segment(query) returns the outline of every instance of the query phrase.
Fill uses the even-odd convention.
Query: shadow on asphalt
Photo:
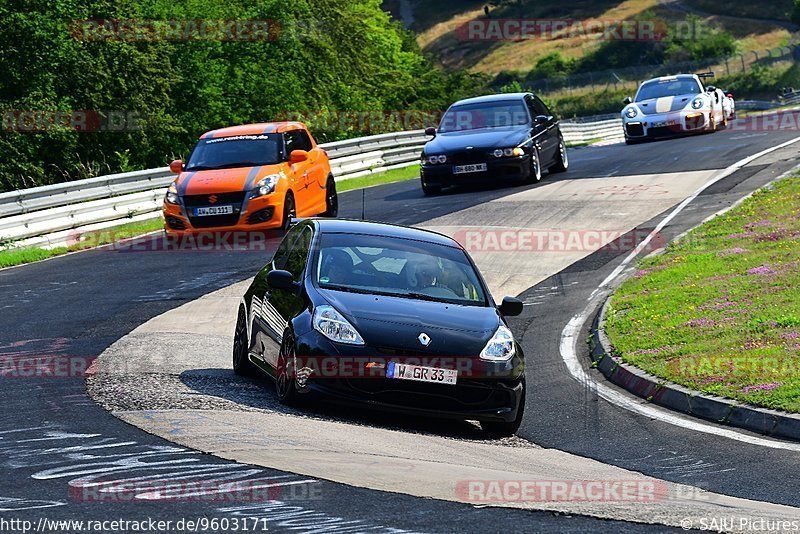
[[[209,368],[185,371],[180,376],[181,382],[198,394],[225,399],[246,408],[266,411],[307,418],[395,430],[411,433],[436,435],[442,437],[473,441],[503,443],[510,439],[522,441],[518,438],[500,439],[486,435],[477,423],[462,421],[393,414],[367,409],[362,409],[338,405],[325,398],[313,397],[304,402],[302,406],[295,408],[282,405],[278,402],[273,380],[268,377],[246,378],[235,375],[231,369]]]

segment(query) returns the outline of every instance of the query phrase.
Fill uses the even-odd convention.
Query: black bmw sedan
[[[460,244],[442,234],[406,227],[343,219],[305,219],[289,230],[270,261],[256,276],[239,305],[233,352],[233,371],[244,376],[263,372],[275,379],[277,395],[281,403],[292,404],[322,396],[336,401],[414,415],[477,420],[489,434],[512,435],[522,420],[525,397],[524,355],[503,317],[521,314],[522,302],[508,296],[497,306],[472,260]]]
[[[510,93],[484,96],[462,100],[451,105],[442,117],[438,128],[427,128],[426,133],[434,136],[424,147],[421,157],[421,186],[426,195],[438,194],[445,186],[476,182],[493,182],[505,180],[518,183],[539,182],[544,171],[563,172],[567,170],[569,163],[565,144],[556,119],[541,100],[531,93]]]

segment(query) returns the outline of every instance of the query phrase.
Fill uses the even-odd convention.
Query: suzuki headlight
[[[692,101],[691,105],[693,109],[699,109],[703,107],[705,103],[704,99],[699,97],[697,97]]]
[[[258,196],[266,195],[274,191],[280,177],[280,174],[271,174],[260,180],[256,185]]]
[[[519,147],[514,147],[510,148],[500,149],[493,150],[492,155],[499,158],[502,157],[511,157],[520,156],[524,154],[524,150]]]
[[[312,321],[313,323],[313,328],[329,339],[336,342],[355,345],[364,345],[364,340],[351,324],[337,311],[332,306],[323,305],[315,308]]]
[[[510,330],[506,327],[501,325],[479,355],[481,359],[492,361],[506,361],[512,358],[515,354],[515,348],[513,336]]]
[[[636,117],[637,113],[637,109],[636,108],[631,106],[626,109],[624,113],[626,117],[631,118],[632,118]]]
[[[165,199],[166,202],[172,204],[179,204],[179,199],[177,189],[174,183],[169,186]]]

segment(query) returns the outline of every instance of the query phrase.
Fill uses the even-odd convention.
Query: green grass
[[[683,239],[668,246],[664,254],[644,260],[635,275],[624,283],[612,297],[606,325],[614,356],[662,378],[706,393],[723,396],[756,405],[800,413],[800,177],[796,176],[776,183],[773,188],[762,190],[736,208],[694,230]]]
[[[80,236],[79,242],[67,247],[58,247],[51,249],[46,249],[34,247],[24,248],[17,248],[11,243],[0,249],[0,268],[8,267],[38,261],[76,251],[112,243],[119,240],[137,236],[162,229],[164,224],[160,216],[150,220],[133,222],[106,229],[89,232]]]
[[[12,243],[7,244],[5,249],[0,243],[0,268],[7,267],[39,261],[71,252],[108,244],[121,240],[149,233],[163,228],[163,220],[160,216],[151,220],[129,223],[103,230],[88,232],[80,237],[80,241],[72,246],[47,249],[34,247],[26,248],[15,248]],[[395,169],[362,177],[342,181],[337,184],[337,190],[340,192],[393,182],[415,178],[419,176],[419,165],[414,165],[406,168]]]
[[[336,184],[337,191],[341,192],[399,181],[417,178],[419,177],[419,164],[414,165],[406,168],[394,169],[383,172],[355,178],[344,180]]]

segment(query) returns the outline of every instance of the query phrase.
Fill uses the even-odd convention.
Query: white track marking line
[[[706,189],[756,159],[775,151],[800,141],[799,137],[743,159],[724,169],[677,206],[656,227],[590,295],[587,306],[580,314],[574,315],[564,328],[561,335],[560,350],[561,357],[573,378],[609,402],[643,416],[687,429],[727,438],[754,445],[777,449],[800,451],[800,444],[779,441],[746,434],[733,430],[705,423],[700,420],[678,415],[666,409],[635,399],[607,384],[597,382],[585,372],[578,357],[576,348],[582,328],[597,306],[611,291],[611,285],[656,235],[690,203]]]

